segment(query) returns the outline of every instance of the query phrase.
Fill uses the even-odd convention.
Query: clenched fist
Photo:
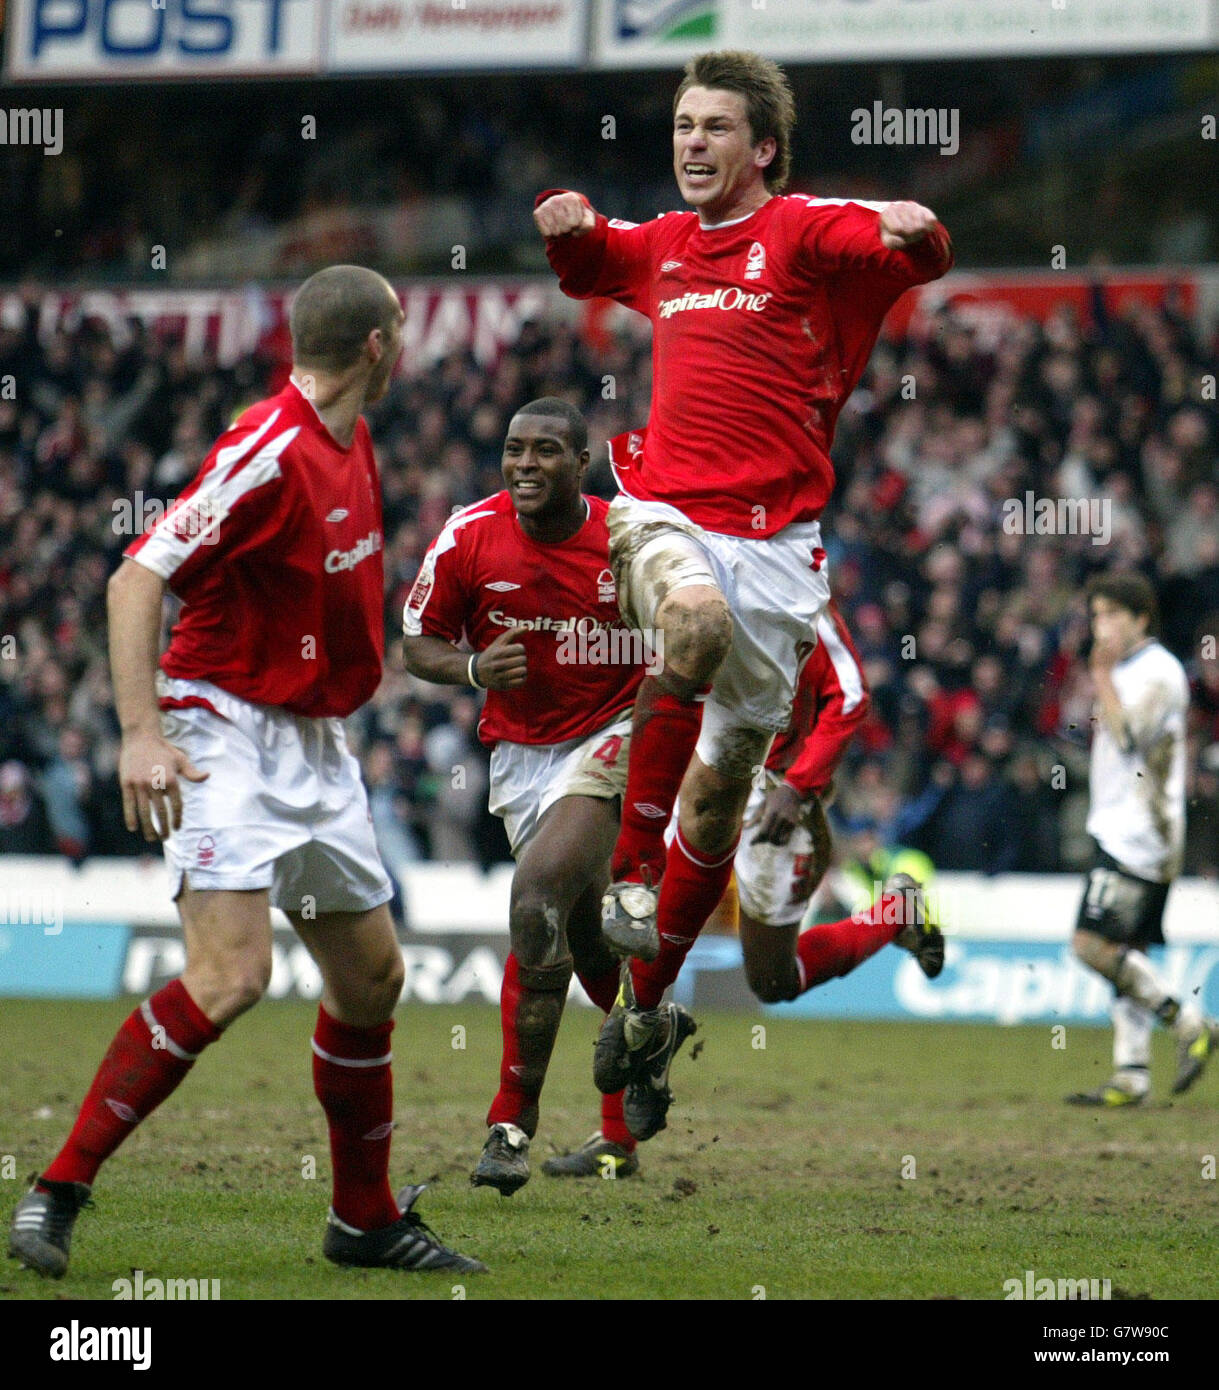
[[[502,691],[517,689],[525,683],[527,675],[526,649],[516,636],[513,629],[509,628],[497,636],[492,643],[478,654],[473,663],[474,674],[479,684],[488,689]]]
[[[576,237],[584,235],[596,225],[596,214],[575,192],[565,192],[548,198],[534,210],[533,217],[536,225],[543,236],[548,238],[569,234]]]
[[[880,216],[880,238],[886,249],[895,250],[907,248],[923,240],[932,229],[937,219],[930,209],[910,201],[890,202]]]

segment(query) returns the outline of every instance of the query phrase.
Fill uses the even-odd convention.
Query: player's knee
[[[269,955],[249,958],[229,958],[217,960],[184,973],[183,980],[191,996],[207,1016],[219,1026],[225,1026],[259,1002],[269,986],[272,966]]]
[[[774,967],[758,968],[747,971],[747,978],[750,989],[760,1002],[769,1004],[790,1001],[797,997],[799,990],[799,979],[794,967],[790,966],[783,970]]]
[[[401,995],[405,979],[405,969],[401,952],[395,941],[394,949],[387,951],[369,966],[366,982],[366,1000],[368,1007],[388,1018],[392,1013]]]
[[[681,825],[683,839],[696,852],[705,856],[717,857],[729,852],[740,836],[745,799],[722,789],[688,796],[683,789]]]
[[[511,948],[519,963],[527,966],[540,968],[566,960],[569,970],[571,964],[565,930],[565,913],[556,894],[548,891],[545,884],[524,886],[514,894],[510,911],[509,927]]]
[[[660,606],[656,620],[664,635],[665,676],[685,678],[700,686],[710,681],[728,654],[732,643],[732,617],[726,601],[716,590],[701,586],[696,588],[680,589],[670,594]]]
[[[744,963],[747,982],[751,991],[760,1002],[768,1004],[790,1001],[800,993],[798,972],[794,961],[770,949],[768,941],[754,933],[766,930],[761,915],[755,915],[748,935],[744,938],[745,956]]]
[[[261,1000],[269,987],[272,971],[271,961],[267,959],[248,963],[238,972],[235,982],[235,992],[241,1012],[252,1007]]]
[[[743,809],[758,771],[766,761],[773,737],[770,731],[747,726],[720,726],[702,730],[697,751],[706,771],[695,772],[693,790],[702,797],[727,802],[735,799]],[[686,797],[686,790],[683,786],[683,803]]]

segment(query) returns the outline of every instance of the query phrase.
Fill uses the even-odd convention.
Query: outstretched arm
[[[810,267],[818,272],[851,270],[876,272],[895,284],[908,288],[938,278],[951,268],[954,258],[949,234],[930,209],[906,200],[871,206],[854,200],[809,199],[809,216],[801,236],[801,248]]]
[[[582,194],[567,190],[548,190],[537,196],[533,221],[546,240],[546,254],[564,293],[573,298],[608,297],[642,313],[648,313],[650,298],[650,223],[640,225],[608,218],[596,212]]]

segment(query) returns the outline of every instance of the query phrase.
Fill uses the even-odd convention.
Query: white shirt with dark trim
[[[1128,737],[1126,747],[1119,746],[1097,709],[1091,753],[1089,811],[1086,828],[1105,852],[1129,873],[1153,882],[1169,882],[1180,873],[1184,850],[1186,803],[1186,718],[1189,699],[1188,681],[1181,663],[1158,642],[1150,641],[1113,666],[1112,679],[1124,713]]]

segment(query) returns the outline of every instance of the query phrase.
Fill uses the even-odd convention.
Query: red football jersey
[[[765,766],[781,775],[805,797],[824,794],[851,739],[868,710],[869,694],[858,654],[836,605],[832,602],[816,623],[817,645],[802,668],[793,701],[792,717],[787,729],[776,737]]]
[[[507,628],[513,629],[526,649],[527,681],[516,691],[488,691],[479,725],[479,737],[490,746],[501,740],[530,745],[551,745],[592,734],[632,705],[643,673],[635,635],[622,621],[608,561],[607,502],[589,496],[587,521],[575,535],[556,545],[530,540],[520,525],[507,490],[455,513],[429,549],[404,609],[404,630],[408,636],[430,635],[456,643],[463,635],[475,651],[481,651]]]
[[[160,521],[127,548],[124,554],[160,575],[184,604],[160,666],[169,677],[208,681],[244,699],[311,717],[348,716],[371,697],[381,678],[384,647],[381,491],[367,425],[361,417],[350,449],[344,450],[329,433],[313,406],[291,381],[277,396],[252,406],[219,438],[194,479]]]
[[[594,228],[583,236],[547,238],[546,252],[564,293],[576,298],[610,297],[648,316],[653,322],[653,390],[649,423],[637,457],[614,456],[619,487],[633,497],[670,503],[708,531],[754,538],[772,535],[790,523],[817,519],[833,488],[830,446],[838,414],[865,367],[885,315],[904,290],[942,276],[952,265],[951,243],[941,224],[911,250],[887,251],[878,234],[881,205],[792,195],[773,197],[747,218],[703,228],[695,211],[668,213],[641,225],[598,217]]]

